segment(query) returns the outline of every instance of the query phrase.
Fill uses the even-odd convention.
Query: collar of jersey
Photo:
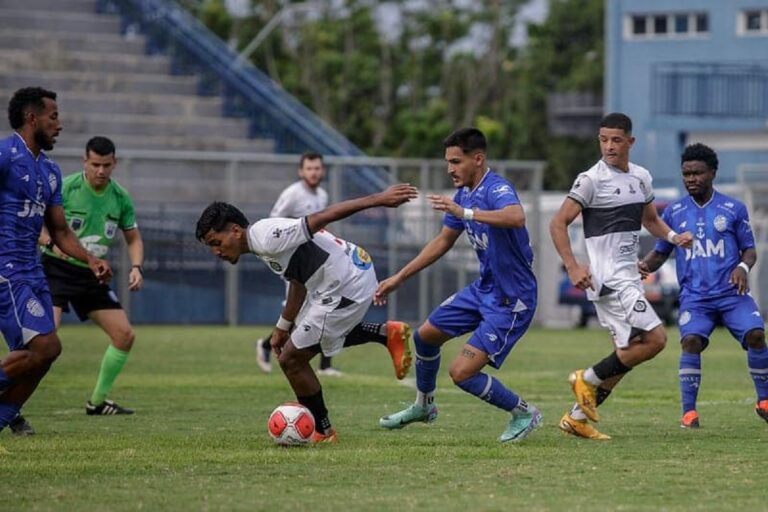
[[[107,191],[112,182],[111,183],[111,179],[102,191],[96,191],[91,185],[88,181],[84,169],[82,172],[82,177],[84,184],[89,191],[89,192],[98,197],[102,197]]]
[[[473,193],[479,188],[491,171],[490,167],[488,167],[480,181],[474,188],[468,191],[469,195]]]
[[[697,208],[702,209],[706,208],[715,198],[717,194],[717,189],[716,191],[713,187],[713,191],[712,195],[708,201],[702,205],[699,205],[693,197],[689,194],[690,201],[694,204]]]
[[[39,154],[36,158],[31,150],[28,147],[25,140],[21,136],[19,133],[14,131],[14,133],[18,138],[21,142],[26,150],[30,155],[33,158],[37,161],[39,160],[40,156],[47,158],[47,157],[43,151],[41,149]]]

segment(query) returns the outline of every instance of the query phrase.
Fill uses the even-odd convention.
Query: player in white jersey
[[[298,172],[300,179],[284,189],[273,206],[270,217],[299,218],[315,213],[325,208],[328,204],[328,193],[319,185],[326,174],[322,155],[314,152],[305,152],[301,157]],[[257,363],[260,369],[266,373],[271,373],[271,352],[270,337],[257,339],[256,348]],[[329,376],[340,376],[341,372],[332,366],[332,358],[321,354],[318,374]],[[286,282],[286,294],[288,289]]]
[[[601,324],[609,330],[615,347],[609,356],[586,370],[576,370],[569,377],[577,403],[561,420],[559,426],[565,433],[592,439],[609,439],[586,421],[599,421],[597,409],[624,375],[637,365],[654,357],[665,347],[666,333],[660,320],[645,298],[638,267],[639,231],[643,225],[654,236],[666,239],[676,246],[690,246],[693,237],[689,232],[677,234],[659,217],[654,206],[651,174],[646,169],[629,162],[629,151],[634,141],[630,117],[620,113],[605,115],[600,124],[599,139],[602,159],[586,172],[577,177],[567,197],[549,226],[552,239],[573,284],[587,293],[589,299],[593,301]],[[568,235],[568,226],[581,213],[590,265],[581,264],[574,257]]]
[[[336,434],[330,423],[320,384],[309,363],[319,351],[331,357],[343,348],[374,341],[385,345],[390,352],[398,379],[404,378],[410,366],[411,359],[408,343],[410,328],[402,322],[389,321],[384,324],[361,322],[371,304],[377,281],[371,258],[363,249],[347,241],[335,237],[323,228],[331,222],[345,218],[359,211],[377,206],[396,207],[416,197],[418,191],[410,185],[399,184],[379,193],[335,204],[321,211],[299,219],[275,218],[263,219],[251,225],[239,209],[226,203],[216,202],[206,207],[197,223],[196,237],[210,247],[214,255],[233,264],[244,254],[254,253],[274,272],[290,282],[286,303],[271,338],[271,343],[284,373],[296,395],[297,400],[312,412],[316,423],[313,442],[336,442]]]

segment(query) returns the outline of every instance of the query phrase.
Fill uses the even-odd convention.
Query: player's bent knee
[[[473,376],[476,372],[467,371],[457,367],[453,366],[449,369],[449,375],[455,385],[461,387],[460,383],[465,381]]]
[[[682,338],[681,343],[681,348],[683,352],[695,354],[699,354],[704,350],[705,346],[704,340],[700,336],[692,335],[687,335]]]
[[[129,351],[132,347],[133,343],[135,339],[135,333],[132,328],[127,328],[129,329],[122,330],[114,337],[112,341],[116,348],[125,351]]]
[[[760,329],[753,329],[746,334],[745,339],[747,347],[754,350],[761,350],[766,348],[766,346],[764,330]]]

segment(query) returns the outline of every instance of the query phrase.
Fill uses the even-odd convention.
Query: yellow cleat
[[[558,426],[564,433],[587,439],[598,440],[610,440],[611,437],[600,432],[591,425],[589,424],[587,420],[577,420],[570,417],[569,413],[566,413],[561,419]]]
[[[569,376],[569,381],[578,404],[586,416],[591,420],[596,422],[599,421],[599,414],[597,410],[596,393],[596,387],[583,379],[584,370],[579,370],[572,372]]]
[[[409,346],[409,340],[411,336],[411,328],[407,323],[396,321],[386,321],[387,343],[387,348],[391,356],[397,380],[402,380],[407,374],[410,368],[412,360],[411,352]]]

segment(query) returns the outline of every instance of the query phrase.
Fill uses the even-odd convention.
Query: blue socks
[[[10,379],[2,369],[1,367],[0,370],[0,391],[4,390],[6,388],[11,384],[11,380]]]
[[[768,399],[768,348],[758,350],[749,348],[747,352],[747,361],[750,374],[754,383],[758,402],[764,400]]]
[[[503,410],[510,412],[521,402],[519,396],[507,388],[499,381],[495,378],[480,372],[471,377],[455,384],[461,389]]]
[[[701,380],[701,355],[683,352],[680,357],[679,364],[679,381],[683,414],[696,408],[696,403]]]
[[[425,407],[431,405],[434,400],[434,393],[436,386],[436,380],[440,365],[440,347],[435,345],[431,345],[424,342],[420,336],[418,331],[415,331],[413,335],[416,359],[416,380],[418,392],[416,402],[420,406]]]
[[[19,405],[4,402],[0,402],[0,431],[12,421],[19,413],[21,409]]]

